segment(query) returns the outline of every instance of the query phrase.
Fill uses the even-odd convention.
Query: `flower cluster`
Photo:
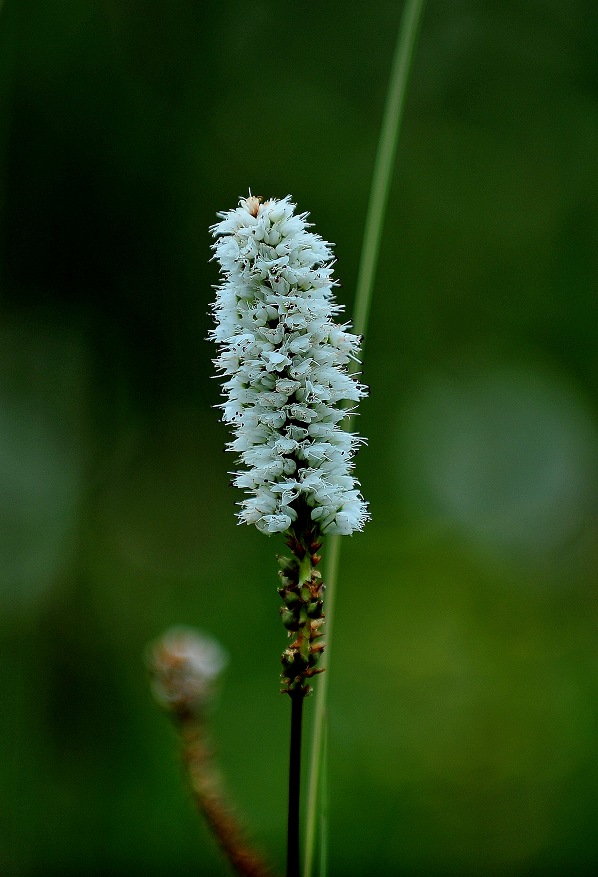
[[[347,371],[350,361],[358,361],[360,338],[333,320],[342,308],[333,302],[333,258],[330,245],[308,229],[307,214],[297,214],[289,197],[264,202],[250,194],[237,208],[218,214],[221,220],[210,229],[216,238],[213,248],[224,278],[213,307],[215,326],[210,335],[220,350],[215,365],[224,378],[222,420],[232,425],[234,436],[227,449],[237,453],[244,470],[235,473],[234,484],[248,492],[238,519],[268,533],[288,531],[301,515],[307,515],[311,525],[326,534],[349,534],[362,528],[369,515],[352,472],[355,449],[364,440],[345,431],[340,424],[349,412],[346,403],[355,403],[366,394],[366,388]]]

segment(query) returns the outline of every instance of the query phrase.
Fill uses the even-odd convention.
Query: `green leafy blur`
[[[151,699],[143,658],[146,644],[172,624],[194,625],[217,637],[232,656],[213,726],[227,782],[257,842],[280,865],[284,858],[289,703],[277,693],[284,632],[279,620],[275,555],[283,542],[236,526],[225,431],[212,407],[220,401],[206,337],[216,268],[210,261],[208,225],[245,193],[292,197],[336,248],[340,298],[350,316],[373,162],[401,4],[340,2],[73,0],[31,3],[6,0],[0,14],[0,872],[9,875],[228,873],[184,787],[173,730]],[[330,875],[590,875],[598,870],[598,590],[598,380],[596,331],[598,324],[598,8],[593,0],[477,2],[428,3],[410,83],[363,366],[372,397],[362,406],[358,426],[370,443],[358,456],[358,473],[373,516],[364,533],[344,540],[330,676]]]

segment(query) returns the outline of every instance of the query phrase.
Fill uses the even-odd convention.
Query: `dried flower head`
[[[365,440],[345,431],[340,424],[350,411],[346,403],[356,403],[368,392],[348,371],[350,361],[358,361],[360,338],[348,331],[348,325],[334,322],[342,308],[333,301],[333,257],[330,244],[308,229],[307,214],[297,214],[289,196],[264,202],[250,194],[237,208],[218,214],[221,220],[210,229],[217,240],[213,246],[223,277],[213,308],[215,327],[210,334],[220,350],[214,364],[224,378],[222,420],[232,426],[235,438],[227,447],[238,454],[242,469],[234,474],[234,484],[247,492],[238,516],[241,522],[253,524],[263,533],[287,532],[302,517],[323,534],[349,534],[362,528],[369,515],[352,470],[356,447]]]
[[[228,661],[227,655],[217,641],[192,629],[183,627],[175,627],[168,630],[148,648],[147,661],[152,677],[152,690],[157,701],[168,710],[181,715],[194,714],[206,706],[213,697],[215,683]]]

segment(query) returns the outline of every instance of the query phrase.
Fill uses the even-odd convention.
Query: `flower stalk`
[[[222,420],[233,428],[233,440],[226,446],[237,455],[239,470],[233,473],[233,484],[246,491],[237,518],[266,534],[283,533],[292,556],[279,558],[280,575],[281,619],[291,641],[282,654],[282,690],[292,701],[289,791],[287,876],[299,876],[299,831],[302,703],[311,690],[311,680],[323,670],[318,664],[323,651],[324,586],[318,569],[323,535],[348,535],[363,528],[370,515],[353,473],[355,451],[364,440],[345,428],[355,406],[368,390],[356,379],[361,338],[349,331],[349,325],[335,322],[342,308],[334,302],[333,256],[331,245],[310,230],[306,214],[297,214],[289,197],[264,201],[250,193],[236,208],[219,214],[220,221],[212,227],[214,255],[221,267],[222,278],[213,307],[215,326],[210,335],[220,351],[214,362],[222,378]]]
[[[287,544],[292,552],[292,557],[278,556],[280,583],[279,593],[283,601],[280,611],[283,624],[293,641],[281,655],[283,690],[291,698],[291,736],[290,740],[287,851],[287,877],[300,877],[300,796],[302,724],[303,700],[312,691],[309,682],[315,675],[323,672],[323,668],[317,666],[325,646],[322,640],[324,619],[324,586],[319,572],[316,567],[320,561],[319,550],[322,544],[319,538],[317,528],[311,526],[300,537],[293,532],[287,537]]]
[[[289,767],[289,783],[287,833],[287,866],[286,877],[299,877],[300,873],[300,806],[302,721],[303,705],[305,695],[301,689],[295,689],[290,695],[292,704]]]

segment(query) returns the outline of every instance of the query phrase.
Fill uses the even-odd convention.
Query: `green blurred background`
[[[337,249],[340,298],[351,311],[373,161],[402,3],[146,0],[6,1],[0,13],[0,873],[7,874],[227,874],[181,783],[175,735],[149,696],[143,660],[144,645],[174,622],[196,625],[219,637],[232,657],[214,724],[226,778],[259,843],[280,864],[284,857],[288,702],[278,694],[279,653],[286,643],[279,620],[274,556],[283,544],[235,524],[225,432],[211,406],[219,401],[206,335],[216,267],[209,260],[209,224],[246,192],[293,197]],[[359,429],[370,438],[357,467],[373,518],[363,534],[344,540],[330,678],[330,875],[584,875],[598,872],[598,722],[597,567],[598,8],[594,0],[430,1],[413,69],[384,236],[364,369],[372,397],[362,406]]]

